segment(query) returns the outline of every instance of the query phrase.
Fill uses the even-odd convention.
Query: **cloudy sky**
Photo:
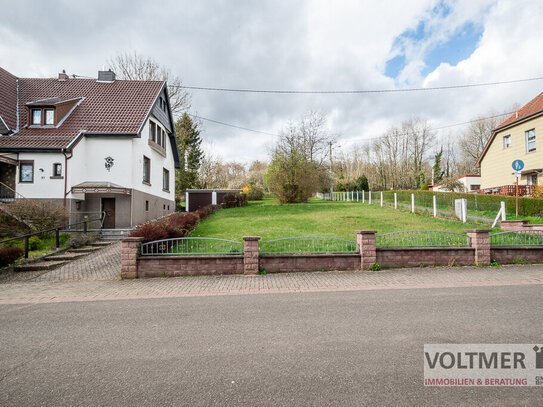
[[[255,1],[113,1],[51,1],[0,0],[3,17],[0,27],[0,66],[21,77],[53,77],[64,68],[68,74],[94,76],[119,52],[134,52],[151,57],[180,77],[187,86],[278,90],[365,90],[398,89],[458,85],[543,77],[543,2],[539,0],[364,1],[360,0]],[[274,94],[192,91],[192,113],[207,118],[264,132],[254,133],[204,121],[206,149],[222,159],[246,162],[267,157],[269,147],[284,126],[312,109],[327,115],[329,131],[338,134],[338,146],[346,150],[380,135],[389,127],[415,116],[426,118],[436,128],[507,110],[514,104],[524,104],[543,90],[543,80],[512,84],[436,91],[374,94]],[[457,126],[437,131],[436,144],[444,137],[453,137],[466,127]]]

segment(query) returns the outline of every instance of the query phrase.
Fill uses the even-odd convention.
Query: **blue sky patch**
[[[454,66],[459,62],[469,57],[475,50],[485,27],[468,22],[458,29],[446,42],[437,44],[428,49],[424,58],[425,67],[421,73],[424,76],[436,69],[442,63],[447,63]],[[400,51],[395,56],[386,62],[385,72],[386,76],[396,79],[408,62],[406,59],[405,50],[406,43],[416,47],[418,43],[424,41],[433,34],[432,29],[427,27],[425,21],[420,21],[415,29],[407,30],[395,39],[393,49]],[[437,15],[443,20],[452,11],[447,4],[440,2],[432,11],[432,15]]]

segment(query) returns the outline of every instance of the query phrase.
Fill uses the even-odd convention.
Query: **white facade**
[[[34,173],[33,182],[21,182],[18,166],[16,178],[16,191],[26,198],[47,198],[64,199],[65,178],[67,173],[67,198],[82,199],[80,194],[72,195],[71,187],[86,182],[108,182],[126,188],[137,190],[173,201],[175,197],[174,184],[175,167],[172,149],[169,138],[165,141],[165,155],[159,148],[153,148],[149,142],[149,118],[143,127],[140,138],[117,137],[106,135],[102,137],[83,137],[72,150],[72,154],[67,154],[67,161],[62,153],[19,153],[19,161],[34,162]],[[150,159],[151,166],[150,175],[150,185],[143,182],[143,156]],[[163,191],[163,172],[165,168],[169,173],[169,191]],[[61,178],[53,176],[53,164],[59,163],[62,168]],[[113,158],[113,166],[108,170],[105,165],[107,156]],[[66,172],[66,162],[68,168]]]
[[[458,178],[458,179],[464,186],[464,188],[465,192],[469,192],[479,190],[481,189],[481,176],[479,175],[465,175]]]

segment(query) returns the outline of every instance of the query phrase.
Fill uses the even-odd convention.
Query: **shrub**
[[[10,203],[4,204],[0,213],[0,232],[16,234],[26,234],[43,230],[49,229],[67,224],[69,219],[69,212],[63,207],[49,201],[42,200],[38,201],[34,201],[29,199],[18,199]]]
[[[242,193],[240,194],[229,193],[224,196],[224,207],[227,208],[242,207],[247,205],[247,195]]]
[[[381,269],[380,265],[378,263],[374,263],[370,268],[369,270],[372,271],[380,271]]]
[[[29,250],[33,251],[38,250],[40,250],[43,246],[43,241],[37,236],[31,236],[29,239]]]
[[[0,248],[0,267],[4,267],[14,262],[18,259],[22,257],[24,255],[24,251],[20,248],[16,247],[10,247],[8,248]]]
[[[259,200],[263,200],[264,193],[262,189],[258,188],[254,183],[250,183],[245,187],[242,189],[243,193],[247,195],[247,199],[250,201]]]
[[[142,224],[130,233],[130,237],[142,237],[144,242],[183,237],[187,236],[195,227],[199,221],[204,219],[221,208],[221,205],[208,205],[195,211],[186,213],[177,213],[163,219]]]
[[[90,243],[95,240],[97,236],[87,233],[88,234],[82,233],[73,233],[68,237],[67,242],[67,246],[73,248],[84,246]]]

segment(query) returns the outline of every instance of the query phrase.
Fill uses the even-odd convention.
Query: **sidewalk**
[[[208,276],[148,279],[139,280],[45,281],[34,280],[0,285],[0,304],[19,304],[110,300],[222,295],[234,295],[280,293],[338,291],[462,287],[543,284],[543,265],[532,265],[528,266],[505,266],[497,268],[459,267],[398,269],[375,272],[322,272],[286,273],[250,276],[240,275]]]

